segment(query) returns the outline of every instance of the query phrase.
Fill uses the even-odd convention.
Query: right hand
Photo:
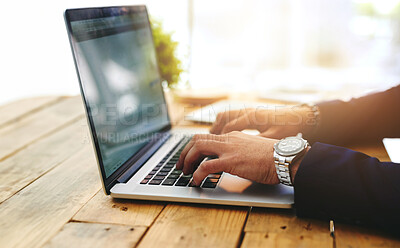
[[[272,109],[247,109],[228,111],[218,114],[215,122],[210,130],[210,133],[215,134],[225,134],[234,131],[241,131],[247,129],[255,129],[259,131],[261,136],[269,138],[278,139],[284,138],[290,136],[294,136],[301,132],[305,136],[315,128],[315,119],[313,118],[313,114],[310,108],[306,106],[294,106],[292,107],[287,107]]]
[[[193,183],[198,186],[210,173],[224,172],[264,184],[278,184],[279,180],[276,171],[273,155],[274,151],[273,147],[278,140],[259,137],[238,132],[233,132],[224,135],[202,134],[198,134],[194,136],[181,153],[179,160],[176,165],[177,170],[182,170],[185,175],[193,173]],[[202,162],[206,156],[217,156],[218,158],[213,159]]]

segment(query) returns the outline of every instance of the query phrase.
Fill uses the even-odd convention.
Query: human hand
[[[225,134],[234,131],[241,131],[245,129],[255,129],[259,131],[261,136],[269,138],[278,139],[284,138],[290,136],[294,136],[299,133],[303,133],[304,136],[312,132],[316,125],[316,121],[312,110],[306,106],[294,106],[292,107],[286,107],[274,109],[247,109],[228,111],[221,113],[219,113],[210,131],[213,134]]]
[[[210,174],[223,171],[244,178],[261,183],[268,184],[278,184],[279,182],[276,172],[273,155],[273,147],[277,140],[250,135],[245,134],[241,132],[232,132],[224,135],[202,134],[195,135],[182,152],[179,160],[175,168],[183,170],[184,174],[189,174],[193,173],[193,178],[194,184],[198,185]],[[202,162],[206,156],[218,156],[218,158]],[[195,169],[200,164],[196,171]]]

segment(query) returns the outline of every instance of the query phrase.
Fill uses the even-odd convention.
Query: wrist
[[[294,181],[294,177],[296,176],[298,168],[306,152],[308,151],[309,147],[307,140],[303,139],[301,133],[297,133],[299,135],[287,137],[281,140],[274,144],[274,161],[277,175],[280,182],[285,185],[289,186],[293,186]]]

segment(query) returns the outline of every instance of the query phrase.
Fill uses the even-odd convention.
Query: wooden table
[[[266,247],[270,246],[285,247],[367,247],[371,246],[400,247],[400,241],[376,231],[336,223],[336,238],[329,236],[329,223],[315,220],[297,218],[292,210],[285,210],[224,206],[124,200],[114,200],[102,191],[93,151],[91,146],[81,101],[79,97],[43,97],[23,100],[0,107],[0,247],[164,247]],[[384,160],[389,160],[381,144],[373,147],[357,147],[360,150]],[[178,113],[178,120],[182,116]]]

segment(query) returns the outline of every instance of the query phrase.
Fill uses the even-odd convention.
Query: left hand
[[[224,135],[202,134],[195,135],[182,152],[179,160],[175,168],[183,170],[184,174],[189,174],[194,172],[193,177],[194,184],[199,185],[209,174],[223,171],[244,178],[264,184],[278,184],[279,182],[276,172],[273,155],[273,146],[278,140],[266,138],[258,136],[249,135],[235,131]],[[202,162],[206,156],[218,156],[218,158],[206,161]],[[194,171],[198,164],[201,165]]]
[[[293,106],[292,107],[288,107],[272,109],[246,109],[227,111],[218,114],[216,120],[210,130],[210,133],[217,134],[223,134],[235,131],[241,131],[247,129],[255,129],[259,131],[259,135],[267,138],[280,139],[301,133],[305,136],[313,132],[316,127],[316,122],[313,111],[309,106]]]

